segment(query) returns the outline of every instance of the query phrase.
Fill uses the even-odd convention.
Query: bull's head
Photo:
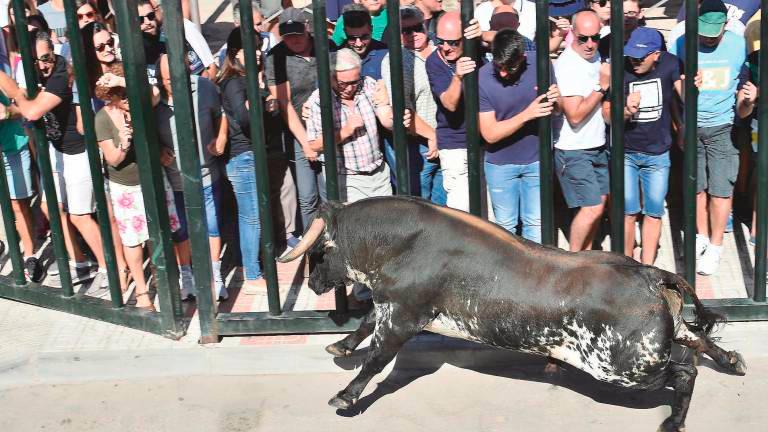
[[[334,213],[335,207],[331,206],[325,206],[311,224],[296,247],[286,255],[277,260],[282,263],[293,261],[307,252],[310,261],[314,266],[310,275],[308,286],[318,295],[325,293],[338,286],[345,286],[347,281],[345,256],[333,240]]]

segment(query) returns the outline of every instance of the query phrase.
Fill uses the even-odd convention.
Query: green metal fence
[[[91,104],[81,103],[85,136],[97,206],[97,216],[108,269],[111,301],[74,294],[56,201],[48,200],[53,248],[61,272],[62,288],[53,288],[26,281],[5,177],[0,175],[0,200],[13,270],[10,277],[0,277],[0,296],[178,338],[187,328],[179,297],[178,272],[172,247],[159,158],[150,156],[158,153],[158,139],[137,12],[137,0],[114,2],[134,132],[134,141],[149,224],[151,258],[156,270],[160,312],[149,312],[123,304],[119,284]],[[174,116],[180,151],[179,157],[197,291],[197,307],[204,344],[228,335],[345,332],[359,326],[361,312],[347,310],[345,290],[337,290],[335,311],[281,311],[270,206],[266,151],[257,74],[248,73],[247,86],[251,124],[252,148],[255,155],[259,210],[262,227],[261,249],[268,288],[268,312],[220,313],[208,285],[212,277],[196,130],[189,76],[185,63],[185,36],[179,0],[163,0],[164,21],[174,98]],[[754,286],[749,298],[709,300],[704,303],[733,320],[768,319],[765,287],[768,238],[768,150],[761,144],[758,156],[758,223]],[[478,81],[477,71],[464,77],[469,175],[470,213],[481,215],[481,193],[482,145],[478,128]],[[696,127],[685,129],[684,174],[684,259],[686,279],[695,284]],[[557,244],[554,209],[554,172],[551,118],[539,118],[542,231],[543,244]],[[623,220],[623,125],[624,95],[620,92],[611,92],[611,220]],[[399,23],[399,2],[387,0],[393,107],[398,119],[405,109]],[[333,142],[333,131],[328,40],[324,37],[313,38],[318,71],[324,143]],[[538,93],[546,93],[550,83],[548,0],[536,0]],[[79,37],[74,0],[65,0],[73,64],[81,102],[90,100],[83,44]],[[37,77],[30,49],[22,0],[13,0],[17,31],[30,98],[37,92]],[[258,70],[251,0],[240,0],[241,32],[248,71]],[[43,126],[38,120],[33,129],[43,192],[52,198],[55,192]],[[397,160],[407,162],[397,164],[398,192],[409,194],[406,131],[401,121],[395,121],[393,134]],[[685,76],[693,77],[697,68],[697,20],[686,20]],[[611,42],[611,58],[623,58],[623,3],[613,2]],[[327,198],[339,200],[335,145],[324,146]],[[685,80],[685,124],[696,124],[697,91],[691,79]],[[314,33],[321,37],[325,28],[325,1],[312,2]],[[624,253],[623,223],[613,223],[611,230],[611,250]],[[611,62],[612,88],[623,88],[623,62]],[[759,142],[768,144],[768,110],[760,110]],[[474,14],[474,1],[462,0],[462,22],[466,27]],[[464,40],[465,54],[478,58],[479,40]],[[768,82],[766,57],[760,54],[760,82]],[[697,16],[697,1],[686,1],[687,16]],[[760,86],[760,100],[768,100],[768,86]],[[766,38],[766,22],[761,22],[761,37]]]

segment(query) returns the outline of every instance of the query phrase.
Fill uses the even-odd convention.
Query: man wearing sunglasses
[[[412,194],[419,190],[421,197],[440,205],[446,205],[446,195],[443,186],[443,177],[441,172],[435,132],[437,107],[431,91],[426,68],[426,61],[435,48],[427,36],[426,28],[421,10],[414,6],[405,6],[400,8],[401,32],[401,41],[403,49],[403,76],[406,104],[415,107],[414,123],[417,136],[409,137],[409,157]],[[382,63],[382,76],[391,99],[392,94],[389,55],[387,54]],[[395,172],[396,162],[395,152],[390,144],[384,147],[386,158],[391,170]]]
[[[371,38],[380,42],[387,26],[386,0],[352,0],[370,15],[372,25]],[[345,17],[343,12],[337,22],[331,39],[338,46],[342,46],[347,39]],[[348,10],[348,5],[344,7],[343,11]]]
[[[721,0],[704,0],[700,4],[698,22],[698,65],[701,76],[697,109],[698,163],[697,186],[697,235],[696,239],[697,273],[704,275],[712,275],[718,270],[723,244],[723,237],[731,209],[734,186],[738,175],[739,159],[739,150],[734,144],[732,138],[737,90],[741,89],[747,77],[741,73],[746,59],[746,43],[744,37],[727,30],[728,10]],[[683,35],[670,47],[670,51],[681,59],[685,59],[685,39]]]
[[[52,170],[56,173],[54,180],[68,252],[76,264],[72,272],[74,282],[94,277],[92,266],[85,258],[75,240],[73,227],[79,232],[96,257],[102,278],[100,287],[105,287],[107,283],[104,257],[99,228],[92,215],[96,211],[89,163],[84,140],[77,122],[78,103],[74,98],[66,59],[54,53],[53,44],[47,32],[39,31],[32,33],[32,53],[42,89],[32,100],[28,98],[24,89],[20,88],[15,81],[4,72],[0,72],[0,89],[14,102],[22,116],[30,121],[42,120],[50,150]]]
[[[598,15],[591,9],[574,14],[572,20],[574,37],[553,66],[562,95],[562,106],[565,117],[559,136],[555,143],[555,160],[558,178],[568,207],[578,209],[571,223],[569,239],[571,252],[591,249],[592,241],[602,216],[609,189],[608,156],[605,139],[605,127],[600,108],[610,83],[608,64],[601,64],[598,52],[601,24]]]
[[[346,39],[343,46],[351,49],[356,52],[361,59],[362,63],[361,72],[363,76],[368,76],[378,81],[381,79],[381,64],[383,59],[387,52],[387,45],[377,40],[373,39],[373,32],[371,16],[366,8],[356,2],[346,6],[342,15],[344,28]]]
[[[664,203],[668,188],[670,165],[669,151],[672,144],[673,111],[675,107],[676,94],[682,98],[681,63],[675,56],[663,51],[663,38],[657,30],[641,26],[633,32],[624,48],[625,71],[624,76],[624,93],[626,97],[624,137],[625,149],[624,163],[625,169],[625,255],[634,257],[635,235],[635,226],[642,211],[642,240],[641,263],[649,265],[654,264],[661,231]],[[604,121],[610,122],[610,100],[604,100],[602,109]]]
[[[481,33],[477,21],[473,19],[470,27],[462,31],[461,17],[459,12],[446,12],[440,19],[437,26],[436,43],[437,48],[427,60],[426,67],[431,89],[438,105],[436,134],[448,207],[469,211],[469,194],[466,141],[467,141],[464,119],[463,87],[462,77],[475,71],[476,65],[474,60],[463,55],[463,36],[469,39],[480,37]]]
[[[508,231],[515,233],[518,223],[522,220],[522,236],[533,241],[541,243],[541,227],[538,126],[536,119],[551,115],[559,101],[560,95],[556,84],[551,85],[546,93],[539,95],[537,89],[536,52],[526,52],[525,37],[511,29],[502,29],[496,33],[492,48],[493,61],[483,66],[479,73],[479,128],[483,138],[487,142],[484,169],[496,222]]]

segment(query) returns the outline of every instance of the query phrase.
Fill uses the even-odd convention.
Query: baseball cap
[[[661,51],[663,43],[661,35],[658,30],[646,27],[639,27],[631,33],[630,37],[626,43],[623,51],[625,56],[635,58],[643,58],[653,52]]]
[[[586,7],[584,0],[549,0],[549,17],[569,17],[577,12],[582,9]]]
[[[705,37],[717,37],[721,35],[725,26],[727,19],[727,9],[722,0],[703,0],[699,8],[698,27],[698,34]]]
[[[293,34],[302,34],[306,32],[306,27],[307,19],[303,10],[298,8],[291,7],[283,10],[279,20],[279,34],[282,36]]]

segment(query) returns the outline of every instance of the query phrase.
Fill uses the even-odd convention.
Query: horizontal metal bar
[[[713,312],[720,314],[726,317],[729,322],[746,321],[761,321],[768,320],[768,303],[764,302],[756,302],[751,299],[745,298],[737,299],[722,299],[702,300],[703,305]],[[694,305],[686,305],[684,312],[686,319],[693,319]]]
[[[244,335],[262,335],[326,333],[344,333],[356,330],[359,326],[364,314],[356,309],[346,314],[340,314],[335,311],[287,311],[278,316],[271,315],[267,312],[227,313],[218,313],[217,320],[219,327],[219,334],[223,336]]]
[[[113,324],[153,333],[175,340],[180,339],[183,334],[166,331],[161,324],[161,317],[159,313],[155,313],[132,307],[114,308],[109,300],[105,300],[79,295],[64,298],[62,289],[48,287],[31,283],[23,287],[14,286],[12,278],[0,275],[0,297],[72,314]]]

